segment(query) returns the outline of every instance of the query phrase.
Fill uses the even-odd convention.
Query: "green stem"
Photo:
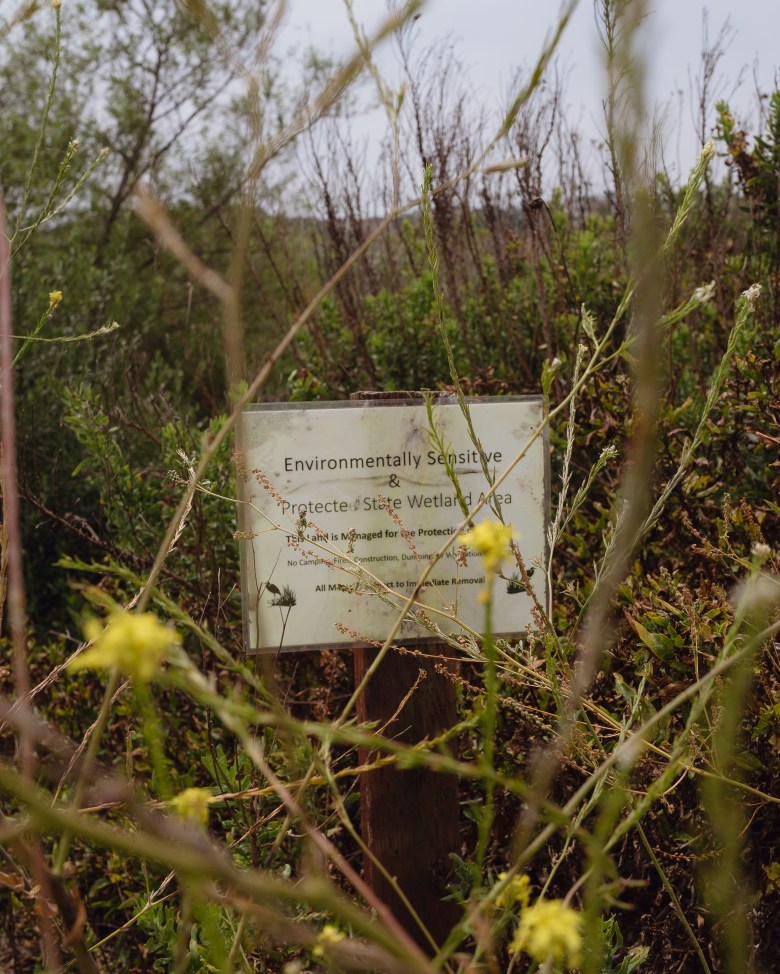
[[[226,963],[226,969],[231,971],[235,969],[236,960],[240,951],[242,954],[242,959],[246,970],[247,969],[246,960],[241,949],[241,945],[247,924],[247,917],[245,913],[241,915],[234,937]]]
[[[110,714],[113,697],[119,682],[119,675],[115,668],[110,674],[105,690],[97,720],[94,724],[85,755],[74,790],[72,805],[73,812],[77,813],[83,799],[97,754]],[[64,829],[54,857],[54,871],[58,874],[62,873],[66,860],[73,833],[69,829]]]
[[[43,144],[55,95],[57,78],[59,69],[61,49],[61,16],[60,9],[56,7],[55,12],[56,23],[53,54],[52,59],[52,71],[45,105],[40,128],[33,151],[32,158],[23,190],[21,203],[12,242],[20,231],[29,203],[29,199],[41,149]]]
[[[495,781],[494,766],[496,725],[498,698],[497,654],[492,629],[493,589],[496,572],[488,571],[486,576],[485,627],[483,642],[483,651],[485,658],[485,697],[481,722],[482,728],[483,748],[482,767],[488,772],[485,782],[485,806],[478,818],[478,841],[476,859],[477,882],[481,882],[482,873],[495,813],[494,806]]]
[[[711,970],[697,938],[686,917],[676,894],[652,848],[639,820],[636,821],[636,829],[647,852],[672,903],[673,908],[681,922],[698,956],[705,974],[711,974]]]
[[[152,763],[154,789],[161,799],[167,800],[172,796],[173,790],[169,771],[162,744],[164,733],[160,720],[156,704],[148,684],[139,682],[135,686],[135,692],[140,712],[142,727],[147,746],[149,750]]]

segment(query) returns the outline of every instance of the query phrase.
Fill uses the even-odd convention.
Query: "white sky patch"
[[[700,72],[704,13],[706,9],[710,46],[715,42],[723,25],[731,25],[712,91],[712,104],[708,114],[710,128],[715,122],[714,101],[724,97],[750,133],[758,120],[759,95],[773,90],[780,65],[776,38],[780,29],[780,6],[776,0],[746,0],[735,8],[732,0],[654,0],[643,28],[648,103],[664,126],[664,162],[673,178],[686,177],[700,149],[697,80]],[[518,69],[532,67],[556,21],[557,4],[526,0],[428,0],[415,26],[417,49],[451,39],[457,57],[463,62],[472,95],[488,111],[491,120],[497,121],[509,98],[509,86]],[[600,143],[604,128],[602,105],[606,89],[603,55],[592,1],[581,0],[559,46],[558,69],[565,82],[566,117],[580,129],[585,145]],[[289,51],[291,67],[308,46],[341,59],[355,48],[342,0],[290,0],[286,24],[279,38],[278,51]],[[352,134],[376,146],[388,129],[382,111],[376,110],[360,115],[352,121]],[[388,9],[381,0],[354,0],[354,12],[369,34],[383,21]],[[399,54],[390,40],[376,53],[377,64],[391,83],[400,79]]]

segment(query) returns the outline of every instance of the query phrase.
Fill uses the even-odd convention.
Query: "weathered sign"
[[[382,641],[429,560],[464,522],[463,503],[472,510],[512,463],[542,422],[542,401],[537,396],[469,399],[471,417],[483,454],[470,439],[465,418],[454,397],[438,398],[432,408],[433,422],[447,459],[433,439],[426,404],[418,400],[255,405],[242,415],[240,446],[242,581],[246,645],[249,650],[294,650]],[[539,435],[495,492],[494,512],[485,506],[473,520],[496,516],[495,507],[512,527],[536,597],[545,603],[544,559],[548,479],[547,438]],[[417,606],[402,624],[396,642],[437,638],[431,623],[449,634],[461,631],[460,623],[478,632],[483,624],[484,608],[477,599],[485,579],[479,557],[472,553],[464,557],[456,543],[450,546],[433,570]],[[532,622],[532,600],[515,566],[508,565],[494,595],[494,632],[503,635],[521,635]],[[461,498],[447,472],[447,465],[456,473]]]

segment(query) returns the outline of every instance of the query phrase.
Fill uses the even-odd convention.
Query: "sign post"
[[[391,875],[434,940],[441,945],[460,916],[456,903],[443,900],[452,866],[450,855],[460,851],[458,778],[420,768],[400,771],[390,765],[363,775],[360,782],[360,807],[361,835],[371,855],[364,858],[363,874],[368,885],[381,898],[423,949],[431,947],[384,872]],[[358,700],[357,713],[360,723],[376,722],[386,737],[412,745],[437,736],[457,724],[456,667],[451,663],[452,651],[444,642],[433,642],[410,655],[389,651]],[[359,686],[379,651],[360,647],[354,650],[355,683]],[[420,401],[421,393],[382,393],[360,392],[352,395],[351,400],[374,403],[400,398]],[[369,764],[373,754],[366,748],[360,748],[360,764]]]
[[[243,413],[241,435],[242,504],[240,525],[245,639],[248,652],[271,653],[343,646],[355,650],[355,679],[361,681],[430,560],[464,521],[463,504],[471,511],[500,477],[494,505],[515,533],[527,569],[544,563],[549,482],[547,436],[532,438],[542,421],[541,397],[491,397],[469,400],[471,419],[482,450],[477,450],[455,396],[436,396],[427,404],[422,393],[360,393],[351,402],[256,405]],[[478,596],[485,583],[479,558],[459,556],[454,544],[436,564],[393,641],[402,651],[389,650],[358,702],[358,719],[378,723],[384,736],[412,744],[437,736],[457,722],[455,675],[451,660],[456,651],[442,639],[480,633],[485,613]],[[397,883],[435,940],[441,943],[458,917],[455,905],[442,902],[451,853],[459,851],[457,778],[421,769],[402,771],[387,767],[365,774],[361,783],[361,829],[370,854],[363,867],[367,881],[423,946],[427,942],[375,859]],[[493,608],[494,631],[498,637],[521,637],[532,623],[534,601],[515,572],[496,590]],[[545,573],[537,569],[530,580],[537,600],[545,605]],[[473,520],[497,516],[486,505]],[[523,459],[504,474],[525,447]]]

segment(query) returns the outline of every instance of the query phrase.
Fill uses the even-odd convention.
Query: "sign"
[[[446,466],[454,469],[464,503],[471,511],[527,444],[543,420],[540,397],[490,397],[469,400],[470,415],[487,464],[488,476],[455,397],[435,397],[431,408],[435,437],[425,402],[419,399],[254,405],[242,414],[239,455],[241,567],[245,638],[248,651],[282,651],[382,643],[431,558],[465,522],[465,516]],[[452,543],[435,566],[416,605],[403,622],[395,642],[440,640],[434,626],[449,634],[461,633],[464,626],[479,633],[484,624],[484,607],[477,598],[485,583],[480,557]],[[546,594],[544,567],[549,480],[547,436],[539,436],[497,490],[492,512],[488,505],[474,517],[474,524],[501,511],[505,523],[512,526],[535,596],[544,606]],[[494,589],[494,633],[505,636],[521,636],[532,622],[533,601],[515,565],[507,561]]]

